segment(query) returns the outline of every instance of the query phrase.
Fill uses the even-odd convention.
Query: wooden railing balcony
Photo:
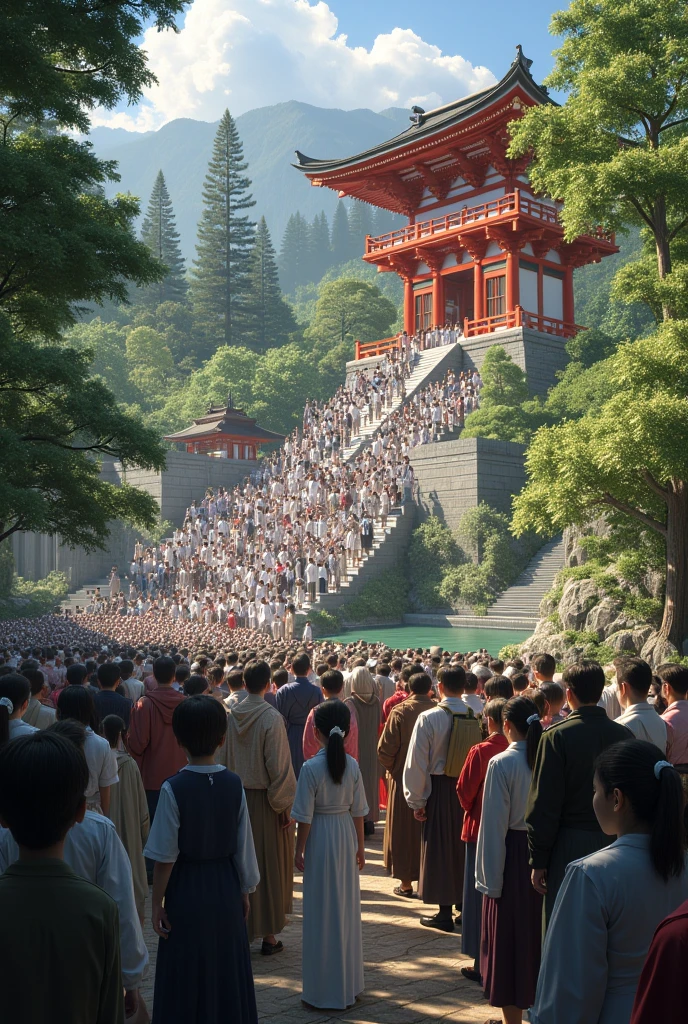
[[[362,343],[356,339],[355,344],[355,359],[359,360],[371,357],[380,357],[391,351],[398,351],[400,347],[399,335],[377,341]]]
[[[468,338],[517,327],[527,327],[540,332],[566,338],[574,337],[578,332],[588,328],[556,318],[527,311],[518,306],[514,310],[499,314],[474,320],[464,319],[464,337]]]
[[[418,222],[379,236],[367,236],[365,256],[372,255],[399,246],[416,243],[434,236],[462,229],[481,222],[505,219],[520,215],[553,227],[560,227],[557,210],[553,206],[534,199],[520,190],[516,190],[497,198],[471,207],[464,207],[460,210],[440,217]],[[599,228],[592,235],[613,244],[613,236]]]

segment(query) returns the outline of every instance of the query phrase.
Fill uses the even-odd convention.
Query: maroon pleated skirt
[[[528,858],[527,835],[525,831],[508,830],[507,834],[502,896],[496,899],[484,895],[482,907],[482,930],[480,968],[486,997],[491,1005],[496,1007],[515,1006],[524,1010],[533,1005],[540,963],[542,928],[542,897],[532,888]]]

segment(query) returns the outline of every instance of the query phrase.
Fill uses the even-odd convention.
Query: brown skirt
[[[293,886],[293,827],[286,831],[280,828],[278,815],[270,806],[266,790],[248,790],[246,796],[260,878],[256,891],[250,895],[250,912],[248,920],[249,942],[257,937],[280,933],[286,924],[286,915],[292,911]]]
[[[456,779],[446,775],[432,775],[432,790],[426,806],[427,820],[423,823],[420,859],[420,873],[418,891],[424,903],[443,906],[462,905],[465,850],[461,837],[463,812],[456,793]]]
[[[503,879],[502,896],[498,898],[483,896],[480,970],[486,997],[491,1005],[496,1007],[515,1006],[525,1011],[534,1003],[541,953],[542,897],[532,888],[528,858],[527,835],[525,831],[508,830],[506,837],[506,851]]]
[[[402,782],[395,780],[388,772],[387,776],[388,796],[383,845],[384,865],[390,875],[406,881],[418,881],[420,870],[420,857],[422,826],[415,818],[404,797]]]

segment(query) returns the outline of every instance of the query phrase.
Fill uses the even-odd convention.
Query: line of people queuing
[[[672,938],[685,942],[688,918],[683,783],[688,777],[688,668],[670,664],[653,671],[639,658],[619,658],[612,684],[594,661],[569,665],[557,681],[554,659],[545,653],[507,666],[482,652],[388,651],[381,645],[323,645],[306,650],[274,645],[229,653],[149,652],[154,662],[136,666],[137,653],[119,646],[66,653],[59,667],[53,650],[22,649],[15,642],[3,649],[0,680],[0,975],[9,1019],[50,1020],[48,1007],[57,997],[69,1020],[114,1021],[136,1011],[147,955],[140,926],[150,879],[152,923],[159,937],[153,1021],[218,1022],[227,1019],[226,986],[232,990],[232,1020],[257,1020],[249,947],[255,937],[264,956],[277,955],[292,902],[294,867],[303,873],[303,1000],[312,1009],[351,1007],[364,988],[359,873],[365,867],[365,839],[380,819],[381,792],[387,805],[383,853],[398,898],[439,907],[419,924],[450,933],[460,924],[465,977],[482,985],[489,1003],[511,1024],[526,1010],[537,1024],[645,1024],[683,1019],[686,984],[671,952]],[[54,946],[36,974],[37,936]]]

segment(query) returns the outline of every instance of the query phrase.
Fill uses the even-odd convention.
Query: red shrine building
[[[202,454],[222,458],[237,460],[256,460],[258,447],[262,444],[281,443],[284,439],[283,435],[260,427],[254,419],[247,416],[242,410],[234,408],[231,395],[226,406],[210,406],[205,416],[195,419],[190,427],[164,438],[166,441],[185,445],[186,451],[191,454]]]
[[[336,160],[311,159],[297,151],[298,167],[315,186],[336,189],[340,197],[348,196],[408,217],[408,225],[378,237],[367,236],[364,260],[383,272],[396,272],[404,282],[404,329],[410,334],[448,323],[460,323],[465,340],[513,328],[528,328],[563,340],[578,333],[574,311],[573,270],[618,251],[613,236],[596,229],[567,243],[559,220],[560,202],[534,194],[526,175],[530,157],[508,158],[509,122],[521,117],[530,106],[554,102],[530,74],[531,63],[517,47],[517,56],[505,76],[496,85],[426,113],[415,106],[411,126],[399,135],[358,155]]]

